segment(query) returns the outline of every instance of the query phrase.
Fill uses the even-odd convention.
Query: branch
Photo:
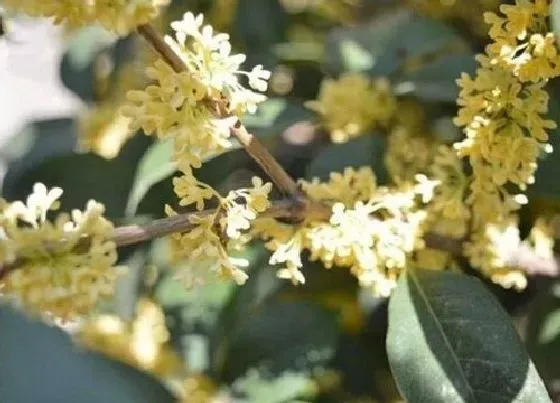
[[[196,226],[193,222],[193,218],[205,216],[216,213],[214,208],[200,212],[191,212],[154,220],[144,225],[129,225],[115,228],[112,239],[118,247],[127,246],[166,236],[175,233],[188,232]],[[316,202],[305,202],[290,200],[280,200],[272,202],[270,207],[258,216],[285,220],[291,222],[299,222],[305,218],[315,220],[328,220],[331,214],[331,207],[325,204]],[[9,264],[0,267],[0,280],[14,270],[25,264],[25,259],[19,258]],[[90,238],[85,238],[75,246],[75,251],[86,250],[90,244]],[[45,245],[46,251],[55,251],[60,245]]]
[[[263,169],[281,191],[295,199],[301,199],[299,189],[296,183],[263,145],[258,138],[248,132],[238,119],[235,124],[231,129],[231,134],[238,139],[252,159]],[[186,67],[181,59],[168,45],[163,38],[152,25],[148,24],[138,26],[137,31],[170,66],[178,73],[186,71]],[[204,101],[220,117],[227,117],[231,116],[226,103],[220,100],[210,99],[205,99]]]
[[[190,231],[195,226],[192,222],[193,218],[212,214],[216,211],[211,209],[200,212],[186,213],[156,220],[144,225],[132,225],[115,228],[112,238],[118,247],[127,246],[172,234]],[[331,215],[331,206],[318,202],[308,201],[301,203],[296,203],[292,200],[273,201],[268,210],[260,214],[260,217],[280,219],[292,222],[298,222],[306,218],[312,220],[323,221],[328,220]],[[552,277],[560,276],[560,256],[554,256],[550,258],[544,258],[537,256],[532,248],[522,243],[518,248],[511,250],[506,259],[506,264],[512,267],[518,267],[525,270],[530,275],[536,275]],[[424,238],[427,247],[449,252],[456,257],[461,257],[463,249],[462,240],[444,237],[433,233],[427,233]],[[0,266],[0,280],[26,262],[21,258],[8,265]],[[85,238],[75,249],[86,249],[89,245],[89,239]]]

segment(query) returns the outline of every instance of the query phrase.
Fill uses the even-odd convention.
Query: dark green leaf
[[[248,48],[253,52],[267,51],[272,45],[279,42],[283,39],[288,22],[286,12],[278,0],[239,0],[235,21],[235,26],[238,33]]]
[[[526,342],[530,353],[540,374],[547,380],[559,379],[560,373],[560,282],[556,281],[550,285],[547,289],[543,290],[531,304],[531,309],[528,316],[527,331],[527,338]]]
[[[6,163],[9,167],[7,175],[4,177],[3,184],[4,189],[10,189],[15,187],[23,174],[52,158],[73,153],[76,146],[75,123],[72,119],[65,118],[63,119],[57,119],[36,121],[25,126],[23,130],[12,137],[0,150],[0,157],[3,163]]]
[[[492,403],[497,402],[551,402],[547,392],[510,319],[497,300],[476,279],[455,273],[414,270],[408,270],[400,279],[389,303],[389,329],[387,339],[387,350],[392,370],[403,397],[410,402],[470,402]]]
[[[275,274],[275,270],[268,265],[269,253],[262,243],[255,243],[246,250],[243,257],[249,261],[249,266],[247,270],[249,278],[243,286],[236,287],[220,313],[217,323],[217,327],[212,335],[211,344],[212,363],[213,371],[219,374],[225,370],[227,355],[231,341],[231,334],[241,321],[253,311],[258,308],[278,289],[282,282]]]
[[[556,37],[560,37],[560,1],[558,0],[552,0],[551,9],[551,16],[552,26]]]
[[[468,73],[472,75],[475,71],[476,67],[476,62],[473,55],[469,54],[457,54],[443,57],[431,63],[426,64],[419,69],[405,76],[405,80],[399,83],[395,87],[395,92],[402,94],[412,94],[418,98],[430,101],[443,101],[455,103],[459,92],[458,87],[455,81],[464,72]]]
[[[41,162],[26,169],[22,169],[18,165],[10,166],[6,174],[2,189],[3,197],[9,200],[24,200],[31,191],[34,183],[41,182],[49,187],[58,186],[62,188],[64,192],[61,198],[61,211],[68,211],[75,208],[83,209],[88,200],[93,199],[105,204],[107,216],[114,219],[123,217],[127,199],[132,184],[137,162],[145,149],[148,141],[144,136],[136,136],[126,144],[115,159],[107,160],[93,154],[69,154],[57,156]]]
[[[127,217],[134,216],[140,202],[152,186],[173,174],[177,168],[172,161],[173,149],[173,142],[169,139],[164,141],[158,141],[148,148],[139,163],[128,200],[126,210]]]
[[[338,332],[335,317],[328,311],[318,306],[308,302],[284,302],[276,301],[265,304],[242,318],[229,335],[231,339],[226,354],[223,377],[227,381],[231,381],[245,374],[248,369],[256,367],[265,368],[273,374],[281,373],[287,370],[305,370],[319,365],[323,365],[331,359],[338,339]]]
[[[538,168],[535,177],[535,184],[529,187],[529,191],[532,195],[539,197],[560,199],[560,181],[558,181],[558,175],[560,175],[560,157],[558,153],[560,150],[560,127],[549,132],[549,141],[553,148],[553,154],[547,154],[543,153],[538,163]],[[555,82],[549,89],[550,96],[548,113],[548,117],[560,125],[560,101],[557,94],[560,88]]]
[[[385,139],[378,133],[367,133],[358,138],[342,144],[334,144],[327,147],[316,157],[312,161],[307,168],[306,179],[317,177],[323,180],[328,180],[330,172],[342,172],[347,167],[355,167],[370,166],[374,171],[380,183],[385,183],[388,177],[383,160],[383,156],[385,148]]]
[[[390,75],[397,71],[403,62],[412,57],[416,57],[443,51],[461,40],[450,28],[443,24],[429,19],[416,16],[405,10],[400,11],[374,20],[370,25],[332,30],[327,39],[326,50],[326,65],[328,73],[336,75],[344,71],[367,71],[374,75]]]
[[[265,141],[269,139],[273,140],[284,132],[287,128],[295,123],[312,119],[314,115],[309,109],[304,108],[302,104],[299,102],[285,98],[271,98],[259,105],[257,112],[253,115],[248,114],[241,120],[250,132]]]
[[[0,391],[1,402],[26,403],[100,403],[104,402],[135,403],[158,403],[175,402],[173,396],[155,379],[128,366],[93,353],[87,352],[73,344],[68,335],[55,328],[32,322],[6,307],[0,307]]]
[[[86,101],[91,101],[95,99],[95,77],[96,59],[101,52],[110,48],[111,44],[115,42],[115,36],[107,31],[100,27],[88,27],[82,29],[75,34],[69,44],[68,48],[61,61],[60,70],[61,79],[65,86],[76,94],[82,99]]]

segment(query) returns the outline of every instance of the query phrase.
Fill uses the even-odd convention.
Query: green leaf
[[[114,402],[125,403],[158,403],[175,402],[174,397],[154,378],[133,368],[78,347],[73,343],[67,334],[56,328],[33,322],[6,307],[0,307],[0,391],[0,397],[3,402],[32,403],[40,402],[73,403],[77,402],[84,403]]]
[[[456,81],[464,71],[472,75],[476,69],[476,62],[473,54],[457,54],[455,55],[449,55],[427,64],[405,76],[403,81],[395,85],[395,91],[399,94],[407,95],[410,94],[427,101],[442,101],[455,103],[459,92]]]
[[[245,377],[236,380],[233,385],[235,392],[243,394],[245,397],[244,401],[247,403],[259,403],[263,402],[272,403],[298,402],[296,399],[306,397],[312,398],[316,389],[314,383],[309,374],[287,371],[276,377],[269,379],[256,370],[250,370]]]
[[[211,342],[211,350],[213,371],[219,374],[223,372],[226,364],[227,354],[231,340],[231,333],[245,317],[268,301],[269,297],[279,288],[282,282],[275,274],[275,270],[268,265],[268,261],[270,254],[265,248],[262,242],[258,242],[249,246],[241,256],[249,261],[247,271],[249,278],[245,284],[234,288],[232,293],[220,313],[217,322],[217,326],[212,335]]]
[[[287,128],[295,123],[312,119],[314,115],[309,109],[303,107],[302,103],[288,98],[271,98],[260,104],[255,115],[248,114],[243,117],[242,121],[250,132],[258,137],[262,140],[273,140],[283,133]]]
[[[417,16],[405,10],[399,11],[376,19],[369,25],[362,25],[357,27],[334,29],[328,35],[326,45],[326,69],[330,74],[337,75],[344,71],[366,71],[373,75],[390,75],[396,72],[407,59],[444,51],[456,44],[462,42],[459,36],[444,24],[425,18]]]
[[[528,349],[540,374],[547,380],[552,380],[560,378],[560,281],[555,281],[548,287],[541,292],[531,304],[530,310],[527,320],[527,334],[526,341]]]
[[[529,187],[530,194],[534,197],[560,199],[560,181],[558,181],[558,174],[560,171],[560,157],[558,154],[560,151],[560,127],[549,131],[549,142],[553,148],[553,153],[549,154],[543,153],[538,163],[538,168],[535,174],[535,184]],[[547,117],[560,125],[560,100],[557,94],[560,89],[559,83],[551,83],[548,89],[550,96],[548,112]]]
[[[556,36],[556,37],[560,37],[560,1],[558,0],[553,0],[551,6],[551,19],[553,30]]]
[[[158,141],[149,147],[146,151],[139,163],[128,200],[126,210],[126,215],[130,217],[135,215],[139,204],[151,187],[162,180],[167,178],[175,172],[177,166],[172,162],[173,148],[174,150],[172,139],[168,139],[163,141]]]
[[[239,0],[238,3],[234,27],[250,51],[255,52],[265,51],[271,48],[272,45],[279,42],[283,39],[288,22],[286,13],[283,7],[278,0]]]
[[[409,270],[400,278],[389,304],[389,329],[387,339],[387,351],[392,370],[403,397],[410,402],[487,402],[550,402],[550,398],[509,317],[491,293],[476,279],[455,273],[414,270]]]
[[[355,167],[370,166],[374,171],[378,179],[379,183],[385,183],[388,177],[383,158],[385,147],[385,141],[383,137],[377,133],[366,133],[358,138],[354,139],[342,144],[333,144],[327,147],[318,154],[307,167],[306,178],[309,179],[316,177],[327,181],[331,172],[342,172],[347,167]]]
[[[61,198],[61,211],[68,211],[75,208],[82,209],[91,198],[105,204],[107,217],[114,219],[123,217],[127,199],[135,172],[137,162],[145,150],[147,139],[141,136],[136,136],[127,143],[115,159],[107,160],[92,154],[65,154],[39,160],[37,164],[29,164],[22,168],[18,163],[9,166],[2,188],[3,197],[9,200],[24,200],[31,191],[34,183],[41,182],[49,187],[58,186],[62,188],[64,192]]]
[[[231,381],[243,375],[251,368],[264,368],[274,374],[278,374],[288,370],[304,371],[317,366],[323,365],[332,358],[338,338],[338,331],[335,318],[333,314],[317,305],[307,302],[295,302],[271,301],[252,311],[242,318],[229,333],[230,341],[225,355],[226,359],[222,376],[224,380]]]
[[[61,61],[60,70],[61,79],[65,86],[85,101],[91,101],[95,99],[95,78],[96,60],[101,52],[109,50],[117,37],[101,27],[93,26],[81,29],[73,36],[69,43],[68,48]]]
[[[11,188],[16,186],[21,176],[26,172],[33,169],[37,166],[54,157],[73,153],[76,146],[75,127],[75,123],[72,119],[66,118],[55,119],[36,121],[25,126],[22,130],[7,141],[0,149],[0,158],[3,162],[8,164],[8,172],[3,180],[3,188]]]

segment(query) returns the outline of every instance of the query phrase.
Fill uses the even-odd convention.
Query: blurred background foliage
[[[76,334],[76,328],[61,330],[34,323],[5,307],[0,308],[0,401],[5,402],[166,402],[183,395],[185,402],[395,402],[401,400],[390,371],[385,346],[387,330],[387,301],[364,294],[347,270],[327,270],[314,263],[305,264],[306,286],[296,288],[276,278],[261,243],[256,243],[244,253],[251,263],[248,283],[241,288],[230,284],[211,284],[187,291],[171,278],[164,239],[123,249],[120,256],[132,273],[121,280],[114,301],[99,308],[99,315]],[[475,72],[474,55],[484,47],[486,29],[482,20],[482,11],[495,9],[500,2],[491,0],[468,1],[362,0],[172,0],[156,24],[162,32],[185,11],[203,12],[216,29],[230,33],[235,50],[248,54],[247,65],[262,64],[273,72],[267,100],[254,115],[245,117],[244,124],[263,141],[293,177],[328,177],[330,172],[341,172],[346,166],[372,166],[382,183],[388,180],[385,155],[388,140],[381,135],[361,137],[341,145],[330,144],[328,136],[315,126],[314,114],[302,105],[316,96],[322,79],[350,71],[389,79],[399,98],[421,104],[430,135],[449,145],[461,135],[451,124],[458,92],[455,81],[461,72]],[[128,90],[144,85],[143,65],[154,57],[145,43],[134,35],[119,39],[96,27],[63,33],[65,51],[60,64],[60,81],[84,103],[77,115],[28,122],[1,146],[0,157],[7,168],[2,183],[2,196],[9,200],[25,198],[35,181],[63,187],[62,209],[81,208],[91,197],[107,205],[107,215],[120,225],[164,216],[163,205],[176,203],[172,187],[171,145],[129,131],[128,122],[117,114]],[[487,284],[512,317],[552,395],[560,396],[560,280],[533,278],[524,292],[509,291]],[[556,154],[541,162],[529,204],[522,212],[521,221],[528,228],[535,216],[560,212],[560,159]],[[200,180],[222,190],[238,187],[254,174],[263,174],[240,148],[209,160],[196,174]],[[550,82],[552,119],[560,120],[558,82]],[[105,356],[70,343],[73,335]],[[552,143],[560,141],[558,133],[551,134]],[[79,152],[85,145],[94,151]]]

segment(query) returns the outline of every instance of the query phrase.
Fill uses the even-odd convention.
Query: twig
[[[279,190],[295,199],[301,199],[299,189],[296,183],[263,145],[258,138],[248,132],[238,119],[235,124],[231,129],[231,134],[238,139],[248,153],[253,159],[266,173],[272,180],[279,189]],[[137,27],[137,32],[146,39],[157,53],[177,72],[182,72],[186,71],[186,67],[181,59],[169,46],[153,26],[149,24],[144,24]],[[221,117],[227,117],[231,116],[226,104],[220,100],[210,99],[205,99],[204,102]]]
[[[144,225],[130,225],[115,228],[112,239],[118,247],[127,246],[151,240],[175,233],[187,232],[194,228],[193,218],[206,216],[215,213],[214,208],[200,212],[195,212],[180,214],[165,218],[154,220]],[[326,220],[330,217],[331,211],[330,207],[322,203],[312,202],[295,202],[292,200],[279,200],[271,203],[271,206],[264,212],[259,215],[259,217],[266,217],[286,220],[292,222],[297,222],[306,218],[314,220]],[[25,263],[25,259],[17,259],[11,263],[0,267],[0,280],[12,271],[16,269]],[[89,247],[90,238],[84,238],[75,248],[76,251],[85,250]],[[45,248],[53,251],[57,249],[57,245],[46,245]]]
[[[186,213],[156,220],[144,225],[131,225],[116,228],[112,238],[118,247],[127,246],[161,237],[175,233],[186,232],[193,228],[192,218],[212,214],[216,210],[207,210],[200,212]],[[296,222],[306,219],[322,221],[328,220],[331,214],[330,206],[317,202],[295,203],[291,200],[273,201],[269,209],[259,216],[280,219]],[[506,264],[512,267],[518,267],[525,270],[529,275],[545,276],[552,277],[560,276],[560,256],[555,256],[548,258],[539,257],[529,246],[522,244],[511,250],[506,258]],[[429,233],[424,236],[426,246],[432,248],[449,252],[456,257],[462,256],[463,247],[462,240],[443,237],[434,233]],[[12,271],[25,263],[21,258],[8,265],[0,266],[0,280]],[[86,238],[77,247],[77,249],[88,247],[90,239]]]

